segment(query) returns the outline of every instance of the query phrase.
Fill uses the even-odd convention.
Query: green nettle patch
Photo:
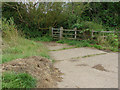
[[[2,88],[35,88],[36,84],[36,79],[35,79],[30,75],[25,73],[21,73],[9,72],[4,72],[2,76]]]

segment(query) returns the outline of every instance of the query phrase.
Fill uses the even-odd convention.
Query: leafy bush
[[[98,34],[100,35],[96,35],[96,39],[97,43],[98,44],[104,47],[108,48],[113,51],[118,51],[117,49],[118,49],[119,44],[118,39],[118,35],[116,34],[109,33],[111,34],[108,33],[105,35],[107,37],[104,37],[104,35]],[[116,50],[114,50],[114,49],[115,49]]]
[[[118,36],[114,34],[110,34],[112,35],[109,35],[107,39],[109,42],[109,44],[113,46],[114,47],[118,47],[119,43],[118,40]]]
[[[36,79],[35,79],[30,75],[26,73],[22,73],[8,72],[4,72],[2,76],[2,88],[35,88],[36,84]]]
[[[84,30],[89,30],[102,31],[103,30],[103,26],[99,24],[95,23],[91,21],[83,21],[80,23],[75,24],[71,27],[74,28],[76,27],[77,29]]]

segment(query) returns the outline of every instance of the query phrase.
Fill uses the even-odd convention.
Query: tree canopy
[[[86,26],[91,23],[86,23],[84,22],[89,22],[96,23],[94,26],[97,24],[101,25],[106,28],[119,28],[120,20],[119,14],[120,6],[118,2],[79,2],[48,2],[24,3],[10,2],[6,2],[2,4],[3,8],[2,13],[3,17],[4,17],[8,19],[12,16],[14,20],[18,27],[24,28],[24,30],[29,30],[32,32],[36,32],[41,28],[57,27],[72,28],[77,25],[79,27],[86,24]]]

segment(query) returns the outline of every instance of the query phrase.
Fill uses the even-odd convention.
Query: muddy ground
[[[56,88],[57,86],[57,82],[61,81],[61,76],[60,78],[61,73],[58,69],[54,67],[51,61],[45,58],[43,58],[38,56],[34,56],[32,57],[21,59],[17,59],[3,64],[2,66],[2,70],[3,72],[8,71],[23,72],[28,73],[33,76],[33,77],[37,79],[37,87],[35,88]]]

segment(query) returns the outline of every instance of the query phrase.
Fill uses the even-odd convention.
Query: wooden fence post
[[[60,30],[60,41],[63,37],[63,27],[61,27]]]
[[[91,32],[91,39],[93,39],[93,29]]]
[[[52,31],[52,27],[49,27],[49,35],[52,36],[53,32]]]
[[[75,32],[75,40],[77,36],[77,28],[74,28]]]

